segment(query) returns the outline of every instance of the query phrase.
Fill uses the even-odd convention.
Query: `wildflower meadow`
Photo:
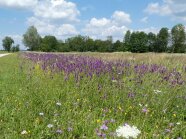
[[[20,52],[0,58],[0,138],[11,139],[92,139],[118,139],[122,138],[157,139],[186,139],[186,84],[186,56],[179,54],[156,54],[152,53],[142,54],[120,53],[34,53]]]

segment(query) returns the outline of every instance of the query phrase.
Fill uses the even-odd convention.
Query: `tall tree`
[[[150,33],[149,32],[147,36],[148,40],[148,44],[147,42],[148,48],[149,53],[150,52],[154,52],[155,51],[156,39],[156,34],[155,34],[151,32]]]
[[[113,42],[113,37],[111,36],[107,36],[106,44],[107,46],[107,51],[109,52],[113,52],[114,51]]]
[[[114,49],[114,51],[123,51],[123,46],[122,41],[121,43],[118,39],[113,45]]]
[[[42,40],[42,42],[40,48],[42,51],[49,52],[53,52],[58,50],[58,42],[55,36],[52,36],[48,35],[50,36],[45,36]]]
[[[172,51],[176,53],[182,53],[186,52],[186,47],[185,43],[186,39],[185,29],[184,25],[180,24],[178,24],[174,26],[171,31],[172,39]]]
[[[131,34],[130,30],[128,30],[125,35],[124,37],[123,44],[126,51],[130,51],[130,42]]]
[[[144,32],[134,32],[131,34],[130,41],[130,45],[129,50],[132,52],[138,53],[138,52],[142,53],[143,52],[148,52],[148,47],[147,45],[148,41],[147,34]]]
[[[87,37],[85,43],[85,51],[96,51],[94,47],[94,40],[89,37]]]
[[[10,52],[12,45],[14,42],[14,40],[10,37],[6,36],[2,41],[3,43],[3,47],[6,51]]]
[[[29,48],[29,50],[34,51],[35,50],[39,50],[39,47],[41,42],[41,38],[37,31],[37,30],[34,26],[30,26],[26,32],[23,36],[23,42],[25,46]]]
[[[161,29],[157,35],[157,39],[156,43],[155,52],[166,52],[168,48],[169,36],[168,28],[161,28]]]

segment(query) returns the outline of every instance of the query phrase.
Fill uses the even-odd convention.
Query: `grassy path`
[[[3,57],[9,55],[10,53],[6,54],[0,54],[0,57]]]

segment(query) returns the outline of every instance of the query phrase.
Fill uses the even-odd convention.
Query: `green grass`
[[[10,139],[31,138],[39,139],[40,138],[46,139],[65,138],[85,138],[90,139],[99,138],[96,134],[95,130],[100,128],[104,121],[113,119],[116,121],[108,124],[108,130],[103,132],[107,134],[107,138],[115,138],[110,133],[115,132],[116,128],[124,123],[137,126],[141,133],[139,137],[141,139],[158,138],[175,138],[179,137],[186,138],[186,100],[182,97],[186,97],[186,86],[180,86],[172,87],[168,84],[160,81],[158,77],[154,75],[146,75],[144,78],[144,82],[142,85],[136,84],[123,77],[124,84],[111,83],[107,76],[103,76],[99,78],[93,76],[93,80],[89,80],[85,78],[78,84],[74,83],[73,77],[66,81],[65,82],[61,74],[56,74],[51,76],[50,72],[44,74],[42,70],[36,65],[34,70],[32,69],[33,63],[30,62],[23,59],[17,54],[13,54],[8,56],[0,58],[0,138]],[[129,92],[135,92],[136,96],[133,98],[128,98]],[[164,59],[163,63],[165,63],[172,68],[172,64],[169,64],[170,59]],[[155,89],[162,90],[161,94],[155,94],[153,90],[157,90]],[[146,104],[148,113],[143,113],[142,110]],[[57,129],[63,130],[62,134],[56,134]],[[47,127],[48,123],[54,125],[51,129]],[[23,130],[27,130],[27,134],[23,135],[21,133]],[[180,66],[180,70],[182,65],[179,61],[175,64]],[[186,73],[182,70],[181,72],[185,78],[186,77]],[[98,85],[102,85],[101,90],[98,90]],[[61,103],[61,106],[56,105],[57,101]],[[40,117],[39,113],[44,113],[44,115]],[[72,131],[68,131],[69,127],[73,129]],[[166,132],[166,129],[170,129],[170,132]],[[172,127],[169,123],[173,123]]]
[[[8,51],[1,50],[0,49],[0,54],[8,53],[6,52]]]

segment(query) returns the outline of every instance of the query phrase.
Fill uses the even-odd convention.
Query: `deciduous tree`
[[[3,42],[3,46],[4,50],[8,51],[9,52],[10,52],[12,45],[14,42],[14,40],[10,37],[6,36],[2,41]]]
[[[172,39],[172,51],[176,53],[181,53],[186,52],[186,48],[185,41],[186,40],[185,29],[184,25],[180,24],[178,24],[174,26],[171,31]]]
[[[26,32],[23,36],[23,42],[24,44],[28,49],[32,51],[39,50],[39,47],[41,42],[41,38],[37,31],[37,30],[34,26],[30,26]]]

